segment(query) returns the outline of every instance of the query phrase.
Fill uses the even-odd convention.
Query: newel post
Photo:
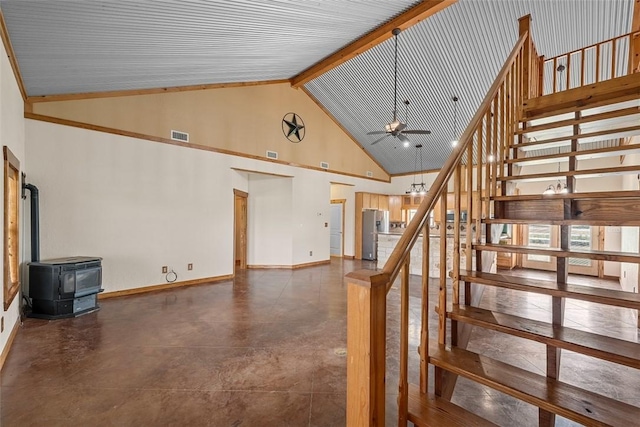
[[[366,269],[346,274],[347,292],[347,412],[346,424],[350,427],[383,427],[385,420],[385,374],[386,314],[386,290],[388,275]]]
[[[523,92],[523,102],[531,98],[531,74],[532,70],[531,55],[531,15],[529,14],[519,18],[519,38],[526,32],[528,32],[527,40],[523,46],[523,63],[522,76],[523,82],[522,86]]]

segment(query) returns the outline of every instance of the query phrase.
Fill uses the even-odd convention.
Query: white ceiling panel
[[[220,1],[34,0],[0,0],[2,11],[29,96],[288,79],[417,3],[409,0],[235,0]],[[390,174],[415,171],[415,144],[424,144],[423,169],[439,169],[451,151],[450,141],[454,138],[452,94],[459,95],[457,135],[461,133],[475,111],[518,37],[518,18],[531,13],[533,21],[533,36],[540,54],[550,57],[630,32],[634,0],[459,0],[456,4],[402,32],[399,37],[399,69],[398,102],[400,119],[404,119],[403,99],[410,100],[408,129],[430,129],[432,135],[409,135],[413,146],[406,148],[390,137],[373,146],[374,137],[365,133],[380,130],[393,118],[393,38],[307,83],[305,87]]]

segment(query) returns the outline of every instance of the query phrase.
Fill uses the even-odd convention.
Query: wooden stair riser
[[[574,200],[562,199],[540,200],[518,200],[512,201],[504,200],[494,201],[495,219],[504,220],[528,220],[543,223],[550,221],[570,220],[589,221],[596,221],[600,222],[612,220],[612,224],[634,226],[640,226],[640,199],[631,198],[629,199],[596,199]]]
[[[578,109],[582,110],[640,98],[640,80],[637,75],[631,74],[626,76],[573,89],[523,101],[522,115],[524,119],[532,120]]]

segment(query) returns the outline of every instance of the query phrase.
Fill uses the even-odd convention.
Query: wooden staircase
[[[628,143],[640,133],[640,74],[633,74],[638,64],[629,65],[629,74],[616,71],[617,62],[612,59],[610,76],[623,76],[599,81],[601,71],[595,71],[596,81],[585,85],[586,63],[574,57],[593,47],[597,53],[609,41],[547,60],[538,56],[529,33],[530,17],[520,18],[520,38],[480,108],[460,139],[460,144],[442,170],[382,272],[355,273],[347,276],[349,287],[349,319],[356,312],[370,323],[365,328],[354,321],[348,325],[348,341],[357,340],[361,352],[349,344],[347,425],[384,425],[384,378],[379,377],[386,339],[384,332],[385,297],[397,277],[401,279],[399,395],[398,399],[399,425],[436,426],[480,426],[495,425],[450,401],[459,376],[493,389],[539,408],[538,425],[554,426],[556,414],[586,426],[640,426],[640,408],[559,380],[562,349],[630,368],[640,369],[640,343],[565,326],[564,318],[567,299],[640,311],[640,294],[573,283],[569,275],[570,259],[640,263],[640,254],[598,249],[580,249],[571,247],[571,226],[640,226],[640,190],[591,191],[588,178],[631,174],[640,176],[640,163],[623,164],[625,156],[640,153],[640,143]],[[463,223],[456,214],[452,232],[440,227],[440,276],[437,301],[438,327],[429,321],[429,238],[422,238],[422,299],[420,345],[420,384],[412,385],[408,381],[409,325],[409,278],[411,251],[421,232],[427,237],[431,231],[426,220],[440,199],[441,218],[446,216],[448,188],[454,188],[455,211],[459,213],[463,196],[470,213],[474,204],[479,214]],[[544,375],[467,350],[474,327],[541,343],[546,347]],[[551,302],[550,318],[544,321],[480,306],[484,288],[528,294],[547,295]],[[498,252],[555,257],[555,281],[513,275],[510,271],[494,271],[492,260]],[[547,224],[558,228],[560,247],[499,243],[499,236],[504,225],[517,226]],[[566,66],[580,66],[578,83],[566,80],[565,90],[559,90],[555,75],[551,90],[544,88],[545,62],[552,61],[554,67],[563,59]],[[525,183],[547,183],[565,181],[566,192],[527,194],[517,190]],[[461,258],[466,258],[467,271],[460,268]],[[596,52],[596,68],[602,69]],[[461,224],[468,231],[461,234]]]

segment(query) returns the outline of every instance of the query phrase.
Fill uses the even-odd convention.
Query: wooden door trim
[[[234,196],[234,214],[233,218],[234,224],[233,233],[233,271],[235,276],[237,266],[236,263],[237,244],[238,244],[236,236],[237,234],[237,229],[239,225],[237,222],[239,213],[236,207],[236,201],[241,199],[245,209],[244,218],[244,238],[242,243],[241,251],[240,264],[239,269],[247,269],[247,242],[248,238],[247,234],[248,230],[248,193],[234,188],[233,190]]]

